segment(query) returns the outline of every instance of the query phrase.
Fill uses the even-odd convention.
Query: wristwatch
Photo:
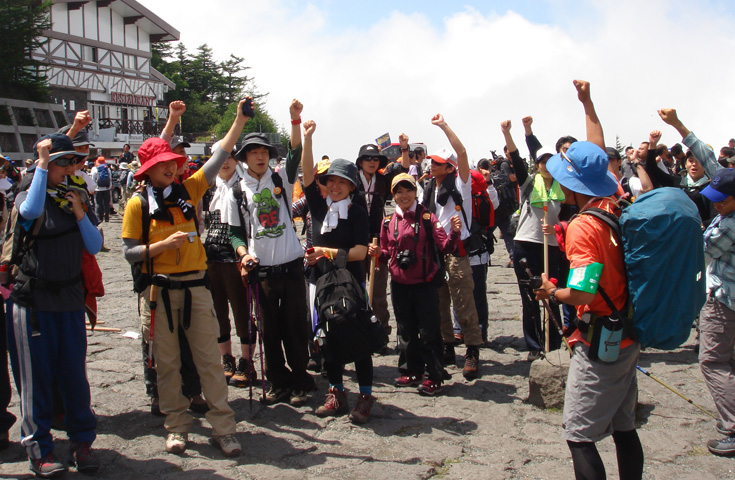
[[[549,293],[549,297],[550,301],[557,305],[561,303],[556,297],[556,293],[559,289],[560,288],[555,288]]]

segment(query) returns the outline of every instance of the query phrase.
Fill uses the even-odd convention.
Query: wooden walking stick
[[[548,313],[544,317],[545,344],[544,349],[547,354],[550,350],[550,320]],[[544,273],[549,274],[549,267],[548,236],[543,232],[544,260]],[[543,205],[543,227],[547,226],[548,202],[544,200]]]
[[[378,256],[371,256],[370,265],[369,278],[368,293],[368,297],[371,308],[372,308],[372,303],[374,286],[375,274],[376,269],[378,261]],[[377,247],[378,245],[378,238],[373,238],[371,245]]]

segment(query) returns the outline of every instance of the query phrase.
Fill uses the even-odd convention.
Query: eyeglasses
[[[576,165],[565,153],[560,151],[560,153],[561,157],[569,163],[574,169],[577,173],[581,175],[581,173],[579,169],[578,169]]]
[[[78,162],[76,162],[77,157],[75,156],[63,156],[65,157],[60,157],[53,160],[54,164],[60,167],[64,168],[70,165],[74,165]]]

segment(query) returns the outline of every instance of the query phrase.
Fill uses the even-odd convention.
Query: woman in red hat
[[[158,291],[158,308],[154,310],[155,320],[148,334],[153,345],[159,389],[160,410],[167,416],[164,425],[167,431],[166,450],[171,453],[183,453],[193,420],[187,412],[189,401],[183,394],[181,388],[179,332],[182,328],[189,343],[209,409],[205,415],[213,430],[214,441],[227,457],[241,454],[241,447],[235,436],[236,425],[233,412],[227,402],[227,388],[219,361],[217,342],[218,323],[213,313],[213,304],[205,275],[207,269],[206,254],[197,232],[196,206],[215,179],[218,172],[232,150],[248,118],[242,114],[243,99],[237,109],[237,116],[230,130],[205,166],[180,184],[174,182],[176,171],[186,162],[186,157],[173,152],[165,139],[151,138],[145,141],[138,151],[141,167],[133,177],[145,185],[143,192],[129,200],[124,216],[122,233],[125,257],[131,263],[142,262],[143,277],[150,280],[141,297],[141,311],[150,310],[151,282]],[[144,223],[149,225],[147,233],[143,231]]]

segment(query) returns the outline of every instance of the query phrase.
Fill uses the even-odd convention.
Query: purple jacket
[[[460,233],[452,231],[448,237],[435,215],[419,204],[415,212],[408,211],[402,216],[396,212],[390,219],[383,222],[380,240],[382,262],[390,260],[389,269],[393,281],[402,284],[417,284],[431,281],[438,270],[438,266],[435,261],[431,243],[427,236],[426,222],[422,219],[424,215],[429,215],[429,221],[432,226],[431,232],[433,243],[441,253],[446,254],[453,252],[460,240]],[[418,260],[406,270],[401,269],[396,262],[396,256],[401,252],[406,250],[413,251]],[[419,213],[419,222],[418,241],[414,242],[416,213]],[[397,237],[396,234],[396,221],[397,223]]]

